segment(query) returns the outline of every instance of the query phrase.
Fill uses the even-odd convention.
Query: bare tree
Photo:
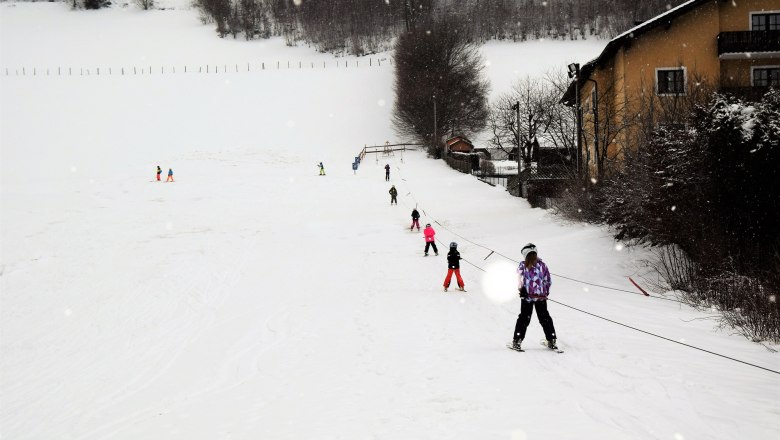
[[[551,127],[554,116],[553,107],[557,106],[558,97],[556,89],[546,80],[538,80],[527,77],[516,82],[513,86],[512,91],[499,97],[492,107],[488,122],[493,135],[490,141],[493,146],[507,152],[518,147],[525,165],[531,163],[532,149],[538,139],[545,137]],[[506,146],[510,146],[508,151]]]
[[[428,26],[401,35],[395,44],[395,65],[396,69],[395,86],[396,98],[393,116],[395,127],[398,132],[430,145],[432,154],[438,158],[441,152],[439,135],[443,133],[458,133],[468,136],[484,128],[488,113],[487,102],[488,83],[482,76],[483,62],[476,46],[467,42],[458,31],[457,23],[444,19],[428,21]]]
[[[134,0],[136,5],[137,5],[145,10],[154,9],[154,0]]]

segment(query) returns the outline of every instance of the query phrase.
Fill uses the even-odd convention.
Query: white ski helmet
[[[537,249],[535,245],[531,243],[527,243],[521,250],[521,254],[522,254],[525,259],[529,253],[537,253]]]

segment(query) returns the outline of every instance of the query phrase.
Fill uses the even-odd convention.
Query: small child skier
[[[424,256],[428,256],[428,252],[430,247],[432,246],[436,256],[438,256],[438,250],[435,241],[435,231],[428,222],[423,232],[426,243],[424,252]]]
[[[463,291],[465,290],[465,286],[460,274],[459,266],[460,254],[457,248],[457,242],[450,242],[450,249],[447,256],[448,266],[448,272],[444,282],[444,292],[448,291],[453,273],[455,274],[458,286],[458,290]]]
[[[322,162],[320,162],[318,166],[319,168],[319,175],[324,176],[322,175],[326,175],[325,173],[324,166]]]
[[[418,231],[420,231],[419,217],[420,217],[419,213],[416,208],[411,212],[412,222],[410,229],[411,230],[413,230],[416,225]]]
[[[157,166],[156,176],[156,180],[159,181],[161,181],[161,176],[162,170],[160,166]]]
[[[392,185],[390,191],[389,189],[389,193],[391,196],[391,205],[394,204],[398,205],[397,204],[397,194],[398,194],[397,190],[394,185]]]
[[[167,174],[167,177],[166,182],[174,182],[173,173],[172,169],[170,167],[169,170]]]
[[[519,293],[521,300],[521,311],[516,322],[515,332],[513,336],[512,349],[521,350],[521,343],[525,337],[527,328],[531,320],[534,308],[536,309],[539,322],[543,329],[547,342],[548,348],[557,350],[556,335],[552,319],[547,309],[546,300],[550,292],[551,279],[549,270],[546,265],[537,255],[537,248],[531,242],[522,248],[521,252],[524,258],[517,270],[519,277]]]

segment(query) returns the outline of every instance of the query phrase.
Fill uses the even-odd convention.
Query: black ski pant
[[[386,181],[389,181],[390,175],[389,171],[387,171],[386,174]]]
[[[435,242],[426,242],[425,250],[425,254],[427,254],[431,245],[433,248],[434,252],[438,254],[438,250],[436,245]]]
[[[521,312],[518,317],[516,324],[514,338],[522,340],[525,338],[527,328],[530,323],[533,314],[534,306],[536,309],[538,320],[542,327],[547,340],[556,338],[553,321],[547,309],[547,304],[546,300],[528,302],[524,298],[521,302]]]

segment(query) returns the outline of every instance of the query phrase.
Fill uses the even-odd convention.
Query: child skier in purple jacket
[[[513,348],[520,350],[522,340],[525,338],[526,331],[532,317],[534,308],[536,308],[537,316],[545,334],[548,348],[557,349],[555,331],[552,319],[547,309],[546,300],[550,292],[551,279],[549,270],[546,265],[537,255],[537,249],[534,244],[529,243],[522,248],[521,252],[525,260],[521,262],[517,270],[519,277],[519,289],[521,300],[521,312],[518,317],[513,338]]]

